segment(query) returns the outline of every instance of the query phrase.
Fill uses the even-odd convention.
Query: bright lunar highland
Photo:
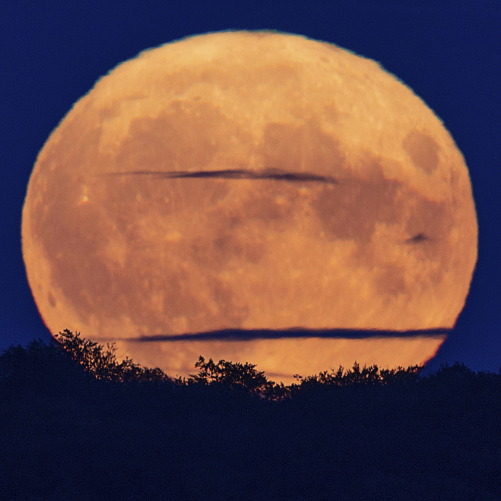
[[[468,170],[462,155],[439,118],[405,85],[374,62],[333,45],[299,36],[274,32],[229,32],[190,37],[146,51],[116,67],[75,104],[44,144],[30,178],[22,218],[22,246],[29,284],[42,318],[53,335],[67,328],[97,342],[116,341],[118,353],[146,366],[158,366],[172,376],[192,373],[198,356],[257,364],[272,379],[290,382],[293,374],[309,375],[355,362],[393,367],[424,363],[434,355],[446,335],[378,336],[356,339],[314,336],[317,330],[340,329],[400,331],[453,328],[465,303],[477,258],[477,220]],[[215,335],[207,340],[198,334],[224,330],[274,330],[274,338]],[[304,336],[289,336],[289,329],[302,329]]]

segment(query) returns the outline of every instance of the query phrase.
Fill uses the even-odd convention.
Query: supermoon
[[[119,353],[143,365],[163,368],[170,376],[192,374],[198,357],[253,363],[269,377],[290,383],[293,374],[308,375],[358,362],[388,367],[422,364],[434,355],[446,336],[440,330],[453,328],[466,300],[477,257],[477,221],[469,175],[463,156],[440,120],[409,88],[374,62],[332,45],[300,36],[273,32],[223,32],[191,37],[146,51],[116,67],[75,104],[43,145],[30,179],[22,216],[22,247],[28,280],[40,314],[53,335],[67,328],[97,342],[116,342]],[[373,333],[362,337],[318,335],[334,328]],[[426,330],[427,334],[399,335],[412,330]]]

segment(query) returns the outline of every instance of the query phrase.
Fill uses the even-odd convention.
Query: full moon
[[[443,124],[414,92],[375,62],[331,44],[277,32],[228,32],[193,36],[143,52],[113,69],[76,103],[52,133],[39,154],[29,182],[22,217],[22,248],[29,284],[41,316],[53,335],[67,328],[97,342],[116,342],[118,354],[150,367],[158,366],[172,376],[193,374],[198,356],[252,363],[273,379],[291,383],[293,374],[309,375],[355,362],[389,368],[424,363],[434,355],[464,306],[477,258],[477,221],[469,174],[463,157]],[[366,336],[325,335],[326,330],[366,331]],[[416,330],[426,334],[401,335]]]

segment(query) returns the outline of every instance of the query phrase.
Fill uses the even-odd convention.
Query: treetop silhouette
[[[115,343],[107,343],[107,349],[102,345],[80,337],[80,333],[73,334],[70,330],[67,329],[55,335],[56,341],[62,349],[69,353],[73,359],[87,371],[98,379],[105,379],[113,381],[127,382],[134,381],[170,381],[170,379],[161,369],[157,368],[152,369],[143,367],[135,363],[128,357],[121,361],[117,360]]]

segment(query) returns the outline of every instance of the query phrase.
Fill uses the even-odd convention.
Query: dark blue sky
[[[0,202],[2,216],[0,314],[0,351],[13,343],[25,344],[34,338],[48,340],[50,336],[37,311],[26,280],[20,245],[21,210],[29,177],[38,152],[51,132],[79,98],[90,90],[96,80],[122,61],[136,56],[140,51],[190,35],[229,29],[270,29],[299,34],[333,43],[379,62],[414,90],[440,117],[462,151],[470,170],[479,224],[479,258],[467,303],[452,334],[428,367],[434,371],[441,363],[459,361],[476,370],[498,371],[501,366],[501,267],[500,263],[501,235],[501,120],[501,8],[497,0],[458,1],[454,0],[389,1],[358,0],[294,2],[290,1],[202,1],[179,0],[109,1],[104,0],[24,2],[3,0],[0,7],[0,165],[4,189]]]

